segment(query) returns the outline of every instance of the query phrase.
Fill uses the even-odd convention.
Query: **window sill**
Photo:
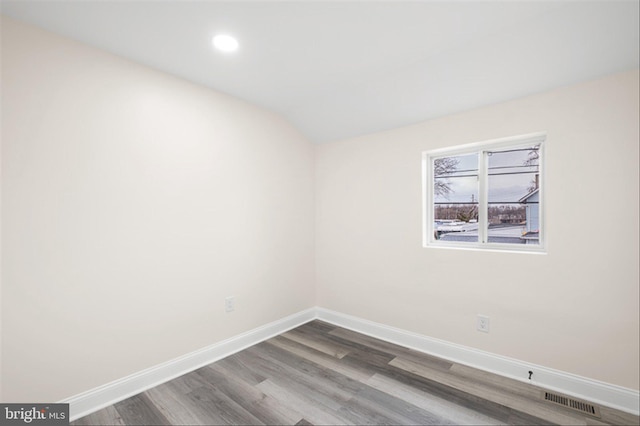
[[[530,247],[524,248],[515,247],[511,245],[491,244],[467,244],[461,245],[457,244],[435,243],[427,243],[422,245],[424,248],[435,249],[463,250],[472,251],[490,252],[523,254],[546,255],[547,251],[545,247],[538,247],[532,248]]]

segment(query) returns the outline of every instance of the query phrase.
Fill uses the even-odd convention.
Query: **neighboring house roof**
[[[478,242],[478,235],[466,235],[462,233],[453,232],[444,234],[440,238],[441,241],[447,241],[470,242]],[[490,242],[495,243],[522,244],[524,243],[524,239],[520,237],[500,236],[490,236]]]
[[[528,199],[529,199],[539,192],[539,188],[537,188],[517,201],[521,202],[519,203],[526,203]]]

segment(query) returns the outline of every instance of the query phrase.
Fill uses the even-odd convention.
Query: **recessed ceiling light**
[[[239,45],[237,40],[233,37],[227,34],[220,34],[213,37],[212,42],[215,48],[221,51],[226,52],[232,52],[237,50]]]

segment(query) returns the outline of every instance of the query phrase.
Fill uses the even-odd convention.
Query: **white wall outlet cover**
[[[480,331],[487,333],[489,332],[490,320],[488,316],[484,315],[477,315],[477,321],[476,326],[477,324],[477,330]]]
[[[234,311],[235,307],[235,298],[234,296],[230,296],[230,297],[225,298],[225,310],[226,312],[230,312]]]

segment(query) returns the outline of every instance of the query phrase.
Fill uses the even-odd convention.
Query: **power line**
[[[490,173],[487,175],[492,176],[505,175],[528,174],[534,174],[538,173],[537,169],[536,171],[526,171],[514,172],[494,173]],[[434,179],[451,179],[467,177],[478,177],[478,174],[467,174],[465,175],[456,175],[438,176],[434,176]]]

